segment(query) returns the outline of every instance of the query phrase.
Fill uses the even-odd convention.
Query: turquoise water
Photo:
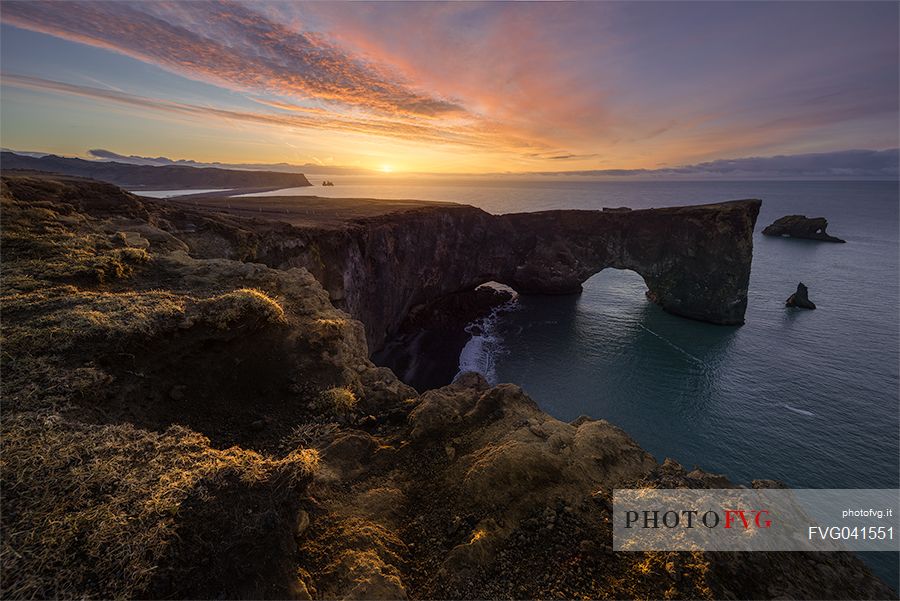
[[[587,281],[581,295],[560,297],[521,296],[511,310],[497,314],[483,334],[469,343],[460,360],[464,367],[480,369],[494,381],[519,383],[548,413],[567,421],[583,414],[607,419],[624,429],[659,460],[670,456],[689,468],[695,465],[745,484],[756,478],[777,478],[796,488],[897,488],[900,471],[900,331],[898,182],[594,182],[545,179],[539,182],[452,181],[409,182],[397,179],[349,178],[330,189],[305,189],[304,193],[350,197],[417,198],[466,202],[496,213],[563,208],[598,208],[604,206],[655,207],[755,197],[764,200],[756,230],[746,324],[741,327],[715,326],[668,315],[645,299],[643,279],[634,272],[607,269]],[[796,213],[829,218],[829,232],[848,241],[841,244],[763,237],[760,230],[780,216]],[[808,285],[817,311],[785,309],[784,301],[801,281]],[[882,576],[897,586],[896,557],[882,556],[869,560]]]

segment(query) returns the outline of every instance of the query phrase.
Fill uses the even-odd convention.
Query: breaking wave
[[[459,369],[454,379],[465,372],[476,372],[485,377],[489,384],[494,385],[498,383],[496,367],[498,357],[506,351],[503,340],[499,333],[498,323],[501,315],[517,308],[517,298],[515,297],[509,301],[493,309],[489,315],[471,323],[466,327],[466,331],[471,337],[462,350],[459,359]]]

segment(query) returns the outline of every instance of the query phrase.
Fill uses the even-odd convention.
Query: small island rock
[[[789,297],[785,303],[787,307],[793,307],[809,309],[816,309],[816,305],[808,299],[808,287],[802,283],[798,283],[796,292]]]
[[[816,240],[839,243],[845,243],[845,240],[826,234],[828,223],[824,217],[808,218],[803,215],[789,215],[780,218],[763,230],[763,235],[772,236],[781,236]]]

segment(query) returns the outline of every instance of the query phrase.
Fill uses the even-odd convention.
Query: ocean
[[[582,414],[605,419],[622,428],[660,461],[669,456],[689,469],[698,466],[745,484],[756,478],[776,479],[798,488],[898,488],[900,484],[900,257],[898,181],[782,181],[626,182],[471,178],[329,177],[336,187],[296,189],[296,193],[327,196],[448,200],[474,205],[495,213],[567,208],[598,209],[606,205],[642,208],[704,203],[756,197],[764,200],[756,229],[746,324],[739,327],[715,326],[669,315],[646,299],[643,279],[634,272],[607,269],[588,279],[580,296],[523,296],[493,315],[461,353],[461,368],[481,371],[493,382],[517,383],[550,414],[567,422]],[[840,244],[761,236],[762,228],[787,213],[828,218],[830,233],[848,241]],[[785,309],[784,302],[800,281],[806,284],[817,310]],[[897,587],[896,555],[891,569],[887,556],[869,561],[883,577]]]

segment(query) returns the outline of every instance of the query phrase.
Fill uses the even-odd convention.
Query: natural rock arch
[[[522,293],[568,293],[580,291],[582,283],[595,274],[609,267],[633,271],[642,276],[648,288],[648,296],[668,312],[690,318],[721,324],[742,324],[744,319],[752,255],[752,234],[761,201],[749,200],[707,205],[621,212],[577,211],[557,211],[503,216],[516,232],[519,260],[498,279]]]
[[[284,267],[305,266],[320,280],[335,305],[364,322],[370,350],[381,348],[412,308],[457,291],[469,289],[492,280],[509,285],[521,294],[564,294],[580,292],[583,281],[607,267],[632,270],[643,277],[648,287],[648,297],[670,313],[715,324],[743,324],[751,264],[753,230],[761,202],[753,199],[706,205],[625,211],[589,211],[571,210],[495,215],[464,205],[442,205],[358,220],[338,229],[302,230],[288,241],[281,238],[263,245],[260,261]]]

